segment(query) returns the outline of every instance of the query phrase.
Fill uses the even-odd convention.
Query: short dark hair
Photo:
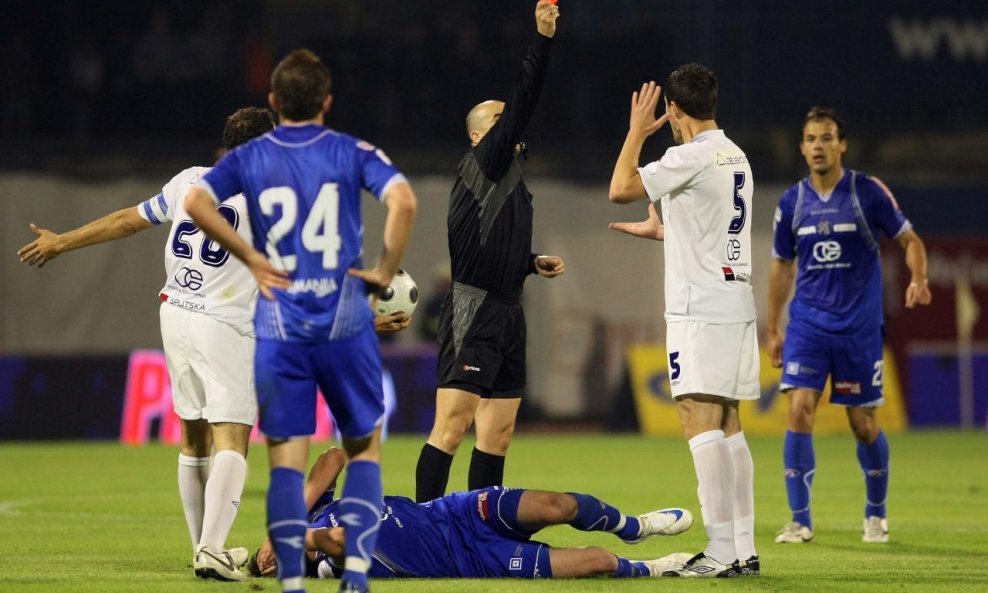
[[[710,69],[700,64],[690,63],[680,67],[670,74],[664,87],[667,99],[670,103],[674,102],[689,116],[699,120],[710,120],[716,117],[718,85],[716,77]]]
[[[238,110],[228,117],[222,135],[223,148],[230,150],[270,131],[275,127],[275,120],[272,113],[267,109],[255,107],[246,107]]]
[[[838,133],[838,139],[843,141],[846,137],[843,121],[834,109],[827,107],[812,106],[809,110],[804,119],[800,132],[800,141],[802,141],[804,131],[807,123],[811,121],[817,121],[830,120],[836,125]]]
[[[271,88],[277,102],[281,115],[288,119],[298,121],[307,120],[316,117],[330,91],[331,80],[329,71],[316,54],[306,49],[296,49],[283,59],[276,67],[271,76]]]

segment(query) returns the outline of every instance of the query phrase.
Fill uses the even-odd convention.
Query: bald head
[[[472,108],[468,114],[466,120],[466,129],[472,145],[477,145],[496,122],[504,109],[504,102],[496,100],[489,100],[481,103]]]

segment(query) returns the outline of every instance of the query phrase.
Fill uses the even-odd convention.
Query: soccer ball
[[[401,312],[407,317],[411,316],[417,306],[419,295],[416,283],[406,271],[399,269],[393,278],[391,283],[378,298],[375,308],[375,313],[382,316],[386,316]]]

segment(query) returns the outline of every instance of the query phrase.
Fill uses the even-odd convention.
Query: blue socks
[[[627,516],[614,507],[590,495],[570,492],[568,494],[576,498],[578,503],[578,510],[577,517],[569,525],[581,531],[603,531],[612,533],[625,540],[632,540],[638,537],[640,527],[637,517]]]
[[[650,573],[646,565],[642,562],[629,560],[616,555],[618,562],[618,569],[609,575],[611,578],[625,578],[648,577]]]
[[[287,467],[276,467],[270,470],[270,483],[267,496],[268,533],[273,545],[278,565],[277,577],[285,592],[304,590],[304,542],[307,525],[305,504],[303,494],[303,473]]]
[[[865,479],[866,491],[865,517],[876,516],[886,518],[886,504],[889,474],[889,448],[884,432],[880,431],[876,440],[868,445],[858,442],[857,449],[857,456]]]
[[[382,488],[380,466],[376,462],[357,460],[349,463],[339,508],[339,513],[345,529],[344,553],[345,557],[344,568],[341,580],[350,582],[361,589],[367,588],[367,574],[372,562],[371,556],[375,549],[379,528],[382,504]]]
[[[785,480],[789,505],[792,512],[792,520],[812,530],[812,521],[810,511],[810,499],[812,483],[815,472],[815,458],[812,439],[812,434],[787,431],[785,436],[784,447]]]

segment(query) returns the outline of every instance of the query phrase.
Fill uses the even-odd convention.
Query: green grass
[[[374,592],[464,592],[702,591],[717,590],[806,592],[823,591],[988,591],[988,436],[983,433],[921,432],[890,436],[893,464],[889,512],[892,541],[887,545],[863,545],[860,538],[864,493],[851,436],[816,438],[818,469],[814,490],[815,543],[783,547],[772,543],[773,534],[788,518],[781,469],[781,438],[750,438],[756,465],[756,530],[763,576],[731,581],[682,582],[671,580],[454,581],[450,580],[374,582]],[[278,591],[271,579],[232,584],[200,581],[191,575],[190,548],[175,484],[177,450],[163,447],[127,448],[112,443],[0,444],[0,591],[37,592],[137,592]],[[518,434],[506,470],[507,485],[556,490],[586,490],[634,514],[669,505],[685,505],[699,517],[694,473],[686,445],[682,440],[600,435],[542,436]],[[607,535],[556,527],[540,534],[540,539],[559,546],[602,545],[633,558],[658,557],[674,551],[698,551],[704,543],[701,525],[676,538],[655,538],[632,548]],[[263,537],[264,493],[267,477],[264,449],[258,446],[250,458],[251,473],[230,543],[254,548]],[[384,479],[388,494],[411,495],[420,437],[397,437],[385,444]],[[464,486],[470,443],[465,443],[452,471],[451,487]],[[336,591],[336,582],[312,582],[309,591]]]

